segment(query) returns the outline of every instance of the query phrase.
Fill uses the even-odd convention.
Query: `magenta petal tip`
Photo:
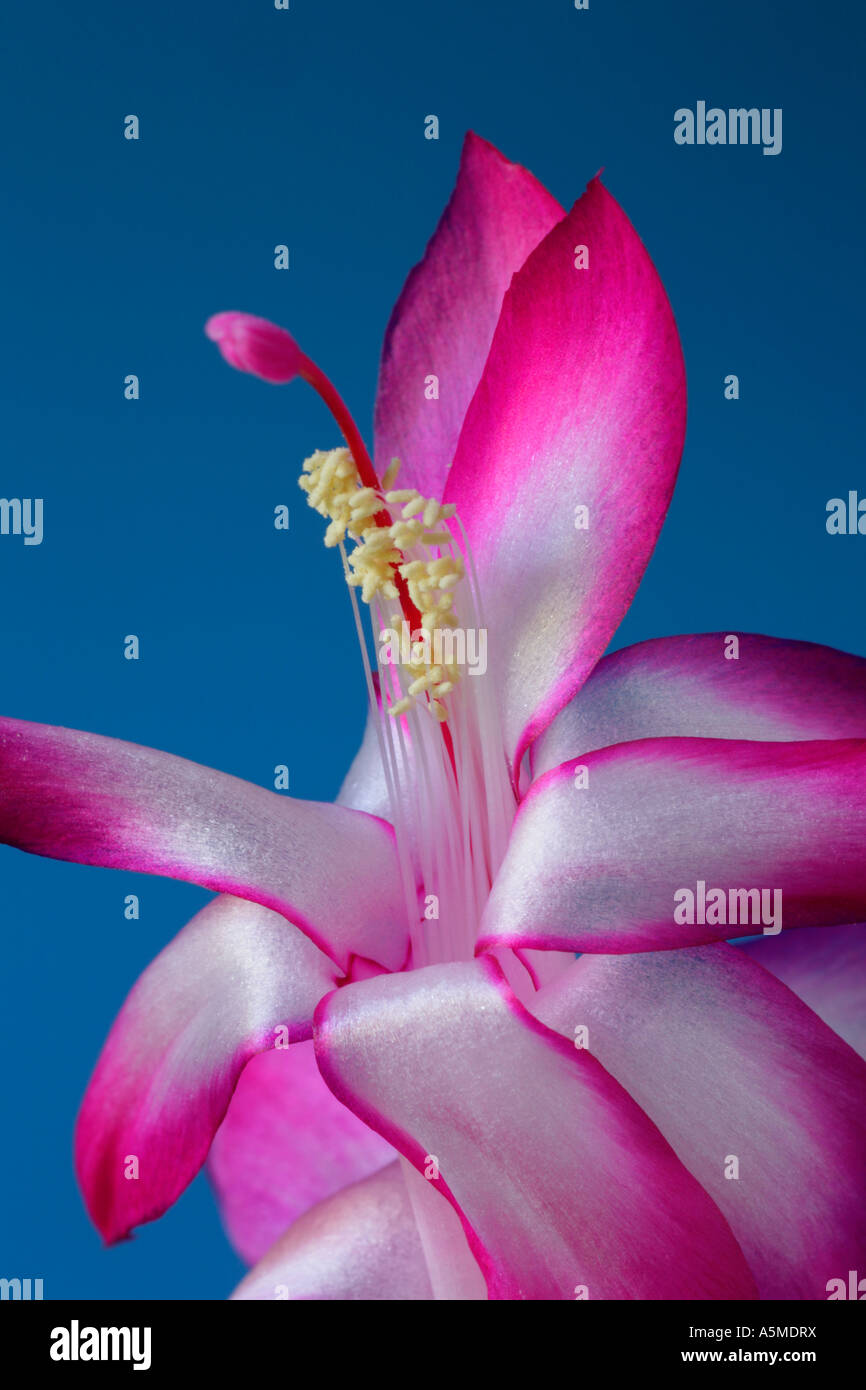
[[[274,384],[282,384],[301,374],[307,359],[290,334],[284,329],[265,319],[237,311],[227,311],[211,316],[205,324],[205,333],[219,348],[226,361],[235,368],[248,372]]]

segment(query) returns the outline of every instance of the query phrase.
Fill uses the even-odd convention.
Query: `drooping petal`
[[[674,736],[793,741],[797,740],[866,737],[866,659],[817,644],[751,634],[712,633],[658,638],[627,647],[602,658],[577,696],[560,712],[530,750],[534,777],[586,753],[621,742],[653,737]]]
[[[385,823],[347,808],[292,799],[166,753],[88,733],[4,718],[0,720],[0,841],[26,851],[58,859],[165,875],[242,896],[284,914],[346,971],[353,952],[377,961],[390,969],[399,968],[406,956],[407,934],[392,833]]]
[[[391,316],[386,333],[380,369],[375,418],[375,460],[381,478],[394,456],[402,460],[400,484],[416,486],[426,495],[440,498],[467,408],[482,373],[506,290],[512,277],[550,229],[564,216],[564,210],[527,170],[506,160],[492,145],[470,132],[465,142],[455,190],[421,261],[411,272]],[[437,377],[437,387],[428,384],[430,376]]]
[[[574,695],[606,647],[629,604],[655,544],[672,491],[682,449],[685,424],[685,374],[676,326],[664,289],[635,229],[597,178],[569,214],[547,236],[516,276],[506,297],[484,372],[465,419],[445,497],[456,504],[475,555],[489,640],[489,664],[501,688],[507,750],[518,765],[526,747]],[[576,268],[581,246],[587,249],[588,269]]]
[[[786,933],[777,938],[766,938],[738,943],[738,948],[782,981],[862,1057],[866,1059],[866,923],[827,928],[816,928]]]
[[[741,1253],[718,1210],[634,1102],[597,1062],[533,1019],[516,1000],[494,960],[430,967],[399,976],[384,976],[334,992],[316,1010],[315,1043],[321,1072],[336,1094],[379,1131],[431,1181],[458,1211],[492,1298],[571,1299],[584,1286],[590,1298],[711,1299],[754,1296],[754,1287]]]
[[[518,812],[505,860],[493,886],[481,924],[479,950],[497,945],[600,952],[644,951],[694,945],[769,930],[792,927],[846,924],[866,914],[866,740],[839,740],[775,743],[709,739],[661,738],[616,745],[557,768],[534,783]],[[702,883],[706,897],[715,889],[724,901],[701,912]]]
[[[399,1161],[325,1199],[295,1222],[237,1288],[231,1298],[238,1300],[352,1301],[432,1299],[432,1294],[419,1235],[414,1221]]]
[[[323,994],[334,988],[337,973],[333,963],[283,917],[253,903],[226,895],[216,898],[197,914],[146,970],[129,995],[107,1039],[83,1101],[76,1128],[76,1168],[90,1216],[108,1243],[124,1238],[136,1225],[160,1216],[182,1192],[201,1167],[243,1067],[254,1054],[287,1040],[293,1042],[310,1037],[313,1010]]]
[[[319,1074],[310,1040],[283,1048],[271,1048],[252,1059],[244,1070],[210,1150],[207,1167],[230,1239],[244,1260],[251,1265],[260,1260],[287,1228],[307,1210],[349,1184],[372,1174],[396,1157],[385,1141],[337,1101]]]
[[[723,1212],[755,1276],[762,1299],[825,1299],[828,1281],[858,1266],[866,1240],[862,1182],[866,1164],[866,1064],[787,988],[732,946],[717,945],[681,951],[612,957],[582,956],[557,983],[540,991],[532,1007],[544,1021],[572,1040],[578,1027],[592,1055],[628,1090]]]

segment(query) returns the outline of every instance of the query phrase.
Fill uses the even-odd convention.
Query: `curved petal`
[[[418,487],[424,494],[440,499],[467,408],[482,372],[510,279],[550,229],[564,216],[564,210],[527,170],[508,161],[491,145],[471,132],[466,136],[455,190],[420,263],[411,272],[391,316],[384,341],[375,411],[375,457],[380,477],[395,456],[402,460],[400,483]],[[428,399],[424,385],[431,374],[438,378],[438,398]]]
[[[586,753],[621,742],[653,737],[674,736],[793,741],[797,740],[866,737],[866,659],[817,644],[751,634],[712,633],[658,638],[616,651],[600,661],[577,696],[560,712],[530,750],[534,777]],[[731,636],[737,636],[738,656],[726,658]]]
[[[93,734],[5,718],[0,719],[0,841],[51,858],[171,876],[241,896],[284,914],[346,971],[353,952],[398,969],[407,953],[407,930],[391,829],[382,822],[346,808],[292,799],[165,753]]]
[[[676,952],[614,957],[581,957],[559,981],[536,995],[533,1011],[570,1040],[581,1026],[590,1052],[628,1090],[724,1214],[745,1255],[763,1299],[824,1299],[828,1281],[858,1265],[866,1242],[866,1211],[861,1190],[866,1162],[866,1064],[787,988],[733,947],[718,945]]]
[[[446,491],[446,500],[456,503],[474,553],[489,638],[490,665],[501,685],[507,749],[518,766],[524,750],[573,696],[603,652],[629,604],[651,554],[671,496],[683,444],[685,424],[685,376],[678,334],[664,289],[635,229],[597,178],[569,214],[548,235],[512,280],[481,381],[468,409]],[[575,247],[588,247],[589,268],[576,269]],[[576,507],[588,507],[587,527],[578,530]]]
[[[862,1057],[866,1059],[866,923],[828,928],[805,929],[776,938],[768,938],[738,943],[738,948],[773,974],[793,991],[836,1033]]]
[[[198,913],[143,973],[127,999],[107,1039],[84,1098],[76,1126],[76,1169],[90,1216],[108,1243],[124,1238],[134,1226],[162,1215],[198,1172],[225,1112],[240,1072],[252,1055],[285,1040],[295,1041],[310,1037],[312,1014],[319,999],[336,985],[336,967],[301,932],[269,909],[229,896],[219,896]]]
[[[306,1211],[350,1183],[365,1178],[395,1158],[392,1147],[337,1101],[319,1074],[311,1041],[284,1048],[271,1048],[252,1059],[242,1073],[224,1119],[212,1142],[207,1168],[229,1237],[243,1259],[251,1265],[258,1261],[295,1220]]]
[[[682,947],[788,927],[833,925],[853,921],[866,914],[866,740],[843,740],[772,743],[727,740],[663,738],[638,741],[600,750],[552,771],[533,784],[518,812],[507,852],[482,918],[478,949],[500,946],[617,953]],[[722,906],[703,902],[713,889],[720,894]]]
[[[236,1300],[423,1300],[433,1298],[424,1258],[399,1162],[393,1162],[379,1172],[324,1200],[298,1220],[239,1285],[231,1297]]]
[[[741,1253],[718,1210],[633,1101],[597,1062],[533,1019],[519,1003],[493,960],[421,968],[403,976],[384,976],[333,992],[317,1009],[314,1037],[321,1072],[336,1094],[389,1140],[457,1209],[493,1299],[571,1299],[582,1285],[592,1298],[710,1299],[754,1296],[754,1287]]]

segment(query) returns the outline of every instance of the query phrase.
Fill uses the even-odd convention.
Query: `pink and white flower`
[[[207,327],[231,365],[275,383],[305,378],[331,406],[347,447],[309,459],[303,481],[347,567],[371,699],[366,736],[335,805],[297,801],[162,753],[85,732],[0,720],[0,839],[34,854],[185,879],[218,893],[140,977],[110,1034],[83,1102],[76,1135],[77,1170],[91,1217],[109,1243],[164,1212],[208,1160],[230,1237],[253,1267],[236,1297],[312,1299],[645,1299],[824,1298],[827,1281],[862,1260],[866,1215],[859,1182],[866,1148],[862,1019],[866,901],[866,660],[813,645],[744,634],[738,662],[725,662],[723,634],[663,638],[603,656],[643,574],[671,498],[685,433],[685,373],[675,322],[662,285],[631,223],[597,177],[567,214],[530,174],[470,134],[452,200],[396,305],[384,342],[372,459],[333,386],[284,329],[244,314],[219,314]],[[674,924],[673,892],[700,876],[724,888],[761,881],[784,891],[782,936],[732,947],[724,926]],[[488,632],[490,662],[484,676],[421,661],[371,671],[355,589],[368,601],[374,632],[404,619],[418,633],[467,626]]]

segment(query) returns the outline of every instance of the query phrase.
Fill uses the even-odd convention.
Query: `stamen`
[[[394,487],[401,465],[393,458],[380,483],[360,434],[336,388],[283,328],[248,315],[228,312],[209,320],[206,330],[232,365],[277,384],[299,376],[312,385],[335,416],[347,446],[314,454],[305,464],[301,482],[311,506],[327,520],[326,545],[340,549],[351,597],[373,720],[389,797],[415,965],[472,957],[483,904],[503,856],[515,807],[514,789],[509,779],[494,688],[490,677],[473,668],[464,680],[458,655],[458,610],[470,630],[486,633],[480,590],[468,542],[454,505],[423,496],[418,489]],[[382,667],[376,691],[355,591],[369,604],[376,638],[387,628],[409,630],[409,646],[401,640],[401,661]],[[462,539],[458,547],[449,525],[453,520]],[[431,910],[420,910],[418,893]],[[348,556],[345,541],[355,543]]]
[[[453,504],[446,507],[412,489],[388,490],[364,484],[349,449],[340,448],[329,451],[318,450],[305,461],[299,482],[311,505],[330,521],[325,534],[325,546],[342,545],[346,537],[357,543],[348,558],[347,584],[361,589],[362,600],[369,605],[377,596],[390,600],[406,596],[417,619],[414,630],[423,632],[431,644],[459,625],[454,611],[454,591],[466,572],[463,560],[454,554],[432,554],[447,546],[453,551],[453,538],[448,528],[433,532],[424,529],[430,519],[441,522],[454,513]],[[429,656],[424,643],[414,643],[408,664],[409,686],[389,707],[390,717],[397,718],[408,712],[417,699],[438,724],[448,720],[448,706],[442,701],[453,692],[462,676],[454,660],[429,670]],[[402,505],[402,518],[392,522],[383,511],[383,504]],[[428,552],[423,559],[414,557],[420,552]],[[413,515],[423,511],[423,522]]]

